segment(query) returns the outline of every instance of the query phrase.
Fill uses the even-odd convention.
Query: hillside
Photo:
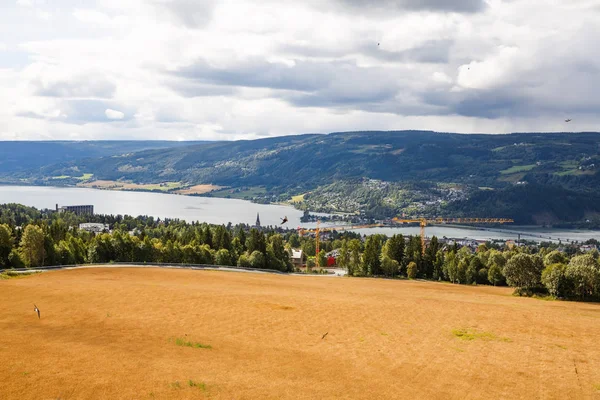
[[[578,221],[600,212],[599,202],[589,201],[599,194],[600,133],[525,133],[494,135],[473,135],[442,133],[427,131],[395,131],[390,132],[350,132],[325,135],[302,135],[246,141],[219,142],[166,149],[141,151],[115,156],[74,160],[45,166],[40,169],[13,175],[17,179],[26,179],[33,184],[47,184],[50,177],[93,174],[94,179],[149,184],[172,182],[173,187],[200,184],[211,184],[231,188],[212,195],[239,197],[248,196],[255,201],[290,200],[292,196],[305,195],[295,199],[297,207],[318,211],[362,212],[371,216],[391,216],[405,210],[413,214],[471,214],[468,208],[485,216],[502,210],[507,218],[516,215],[523,223]],[[527,203],[544,194],[555,197],[556,204],[550,205],[545,202]],[[534,213],[544,217],[528,217],[536,206],[544,207]],[[561,207],[562,195],[571,200]],[[519,188],[526,184],[539,184],[534,188]],[[562,208],[582,208],[576,212]],[[480,204],[487,204],[491,209],[480,208]],[[342,191],[344,202],[338,201]],[[532,193],[522,197],[521,192]]]
[[[164,149],[189,145],[191,142],[161,141],[0,141],[0,173],[6,174],[18,171],[26,171],[61,162],[80,160],[86,158],[95,158],[135,152],[152,149]],[[198,144],[203,142],[192,142]]]

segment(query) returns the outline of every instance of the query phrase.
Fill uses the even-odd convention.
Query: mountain
[[[376,217],[390,216],[407,210],[414,214],[466,214],[470,216],[489,216],[503,210],[505,217],[518,216],[519,221],[524,223],[573,221],[583,220],[600,212],[600,202],[588,201],[599,195],[600,133],[520,133],[499,135],[439,133],[429,131],[334,132],[327,135],[301,135],[246,141],[188,144],[182,147],[138,151],[125,154],[73,160],[44,166],[34,171],[24,171],[12,177],[46,185],[49,177],[91,174],[98,180],[135,182],[140,184],[175,183],[179,185],[211,184],[231,188],[214,194],[220,196],[251,192],[255,198],[288,200],[295,195],[305,195],[295,200],[297,206],[321,211],[361,212]],[[553,196],[553,204],[545,202],[527,203],[542,195]],[[562,197],[570,199],[564,204],[568,212],[561,212],[560,204]],[[570,212],[580,206],[580,212]]]
[[[189,146],[190,142],[162,141],[0,141],[0,173],[9,173],[34,169],[65,161],[73,161],[88,158],[95,158],[135,152],[152,149],[164,149],[185,146]],[[197,145],[203,142],[192,142]]]

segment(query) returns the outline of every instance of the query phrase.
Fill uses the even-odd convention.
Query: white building
[[[110,228],[108,224],[96,223],[81,223],[83,224],[79,224],[79,229],[82,230],[90,232],[99,233],[103,232],[104,231],[109,231],[109,227]]]

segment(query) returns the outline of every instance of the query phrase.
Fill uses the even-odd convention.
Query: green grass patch
[[[183,186],[180,182],[165,182],[165,183],[150,185],[145,186],[142,188],[149,190],[155,190],[167,192],[168,191],[177,189]]]
[[[203,391],[206,391],[206,384],[202,382],[196,382],[190,379],[188,382],[189,387],[197,388]]]
[[[488,332],[478,332],[474,330],[470,329],[455,329],[457,330],[452,330],[452,334],[459,339],[467,341],[472,341],[477,339],[487,341],[497,341],[510,342],[511,340],[507,338],[498,338],[495,334]]]
[[[301,195],[292,196],[291,201],[295,203],[302,203],[304,200],[305,194],[301,194]]]
[[[213,197],[241,199],[250,200],[255,197],[262,196],[266,195],[267,191],[264,187],[249,187],[245,188],[232,188],[214,191],[209,194]]]
[[[575,169],[577,168],[579,164],[577,161],[571,160],[569,161],[563,161],[559,163],[560,167],[563,169],[568,170]]]
[[[50,179],[55,180],[62,180],[71,178],[71,177],[66,175],[62,175],[60,176],[55,176],[50,178]]]
[[[41,273],[40,271],[23,272],[19,273],[15,271],[5,271],[4,273],[0,273],[0,280],[17,279],[25,278],[34,275]]]
[[[507,146],[500,146],[502,147],[497,147],[493,149],[492,150],[492,151],[497,152],[504,150]]]
[[[554,173],[555,175],[560,176],[574,176],[589,175],[593,175],[595,172],[592,170],[580,170],[576,168],[575,169],[564,171]]]
[[[600,391],[600,384],[597,384],[593,385],[593,387],[596,391]]]
[[[76,179],[83,181],[85,181],[91,179],[93,176],[93,174],[84,174],[80,177],[76,177]]]
[[[479,190],[486,191],[493,191],[496,189],[489,187],[478,187]]]
[[[561,348],[559,349],[567,350],[567,347],[563,345],[560,345],[556,344],[556,347]]]
[[[516,173],[529,171],[533,169],[537,166],[536,164],[533,164],[529,165],[513,166],[505,170],[500,171],[500,174],[505,175],[514,174]]]
[[[170,386],[174,389],[181,389],[182,387],[180,382],[178,381],[174,382],[172,382]]]
[[[187,347],[203,349],[212,349],[212,345],[206,345],[198,342],[186,341],[185,339],[181,338],[176,338],[174,341],[175,345],[182,347]]]

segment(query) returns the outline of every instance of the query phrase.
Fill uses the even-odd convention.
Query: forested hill
[[[165,149],[141,151],[117,157],[90,158],[46,166],[32,175],[41,176],[71,175],[74,168],[87,173],[93,173],[97,179],[126,179],[141,183],[154,183],[164,181],[184,181],[190,183],[210,183],[226,186],[266,185],[272,187],[292,187],[309,188],[343,179],[362,178],[379,179],[385,181],[427,181],[476,184],[480,186],[501,187],[527,178],[578,189],[591,188],[598,182],[600,162],[600,133],[531,133],[500,135],[449,134],[426,131],[397,131],[393,132],[357,132],[291,136],[248,141],[218,142]]]
[[[93,174],[95,180],[125,180],[137,183],[177,182],[182,185],[211,184],[233,188],[261,187],[262,193],[273,195],[289,196],[320,190],[320,199],[305,197],[312,209],[345,211],[368,210],[375,216],[391,215],[405,209],[406,197],[401,198],[402,185],[419,185],[424,195],[414,204],[426,204],[428,199],[443,199],[443,195],[426,189],[446,190],[448,185],[456,185],[467,194],[446,211],[474,216],[465,206],[483,216],[505,211],[517,216],[521,222],[581,220],[600,212],[600,206],[581,199],[596,199],[600,191],[600,133],[521,133],[496,135],[439,133],[428,131],[373,131],[333,133],[326,135],[302,135],[243,141],[194,144],[168,149],[138,151],[117,156],[79,159],[46,166],[10,176],[14,179],[26,179],[31,183],[47,184],[49,177]],[[372,185],[368,187],[370,194],[362,199],[352,199],[353,190],[346,196],[353,200],[346,210],[327,202],[337,194],[331,192],[335,182],[348,182],[356,186],[366,178],[392,184],[397,193],[384,193],[377,198]],[[536,196],[552,196],[561,192],[570,200],[563,206],[558,198],[536,213],[536,218],[526,217],[534,206],[525,204]],[[479,204],[495,205],[495,210],[480,210]],[[523,184],[537,184],[536,188],[518,189]],[[527,196],[519,195],[522,191],[535,193]],[[573,213],[579,204],[585,208]],[[425,213],[427,208],[415,210]]]
[[[0,141],[0,173],[10,173],[16,171],[30,170],[65,161],[72,161],[87,158],[95,158],[135,152],[151,149],[162,149],[175,147],[188,146],[190,142],[164,141]],[[197,145],[203,142],[192,142]]]

